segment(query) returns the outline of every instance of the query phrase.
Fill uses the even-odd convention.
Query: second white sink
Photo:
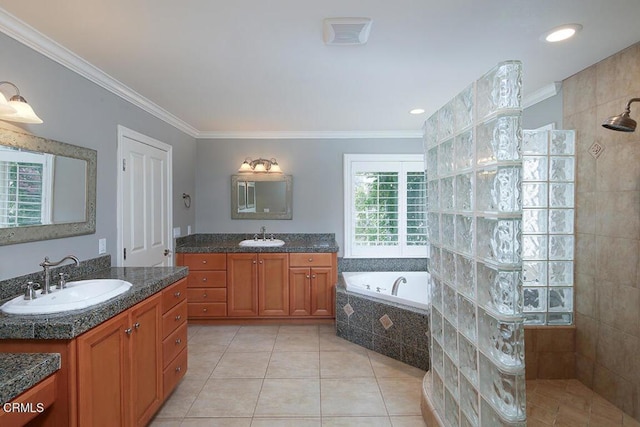
[[[268,240],[262,240],[248,239],[240,242],[238,246],[245,247],[277,247],[282,246],[286,243],[283,241],[278,239]]]
[[[87,280],[68,282],[65,289],[57,290],[53,289],[51,293],[42,295],[37,291],[37,298],[30,300],[25,300],[22,295],[15,298],[5,303],[0,308],[4,313],[11,314],[45,314],[56,313],[85,308],[89,307],[117,296],[125,292],[131,288],[132,284],[126,281],[117,279],[95,279],[91,280]]]

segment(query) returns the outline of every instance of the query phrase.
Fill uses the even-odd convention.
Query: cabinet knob
[[[207,308],[203,308],[203,312],[207,312],[209,310]]]
[[[314,275],[313,273],[312,278],[315,279],[316,277],[315,273]]]
[[[138,323],[137,321],[134,325],[135,330],[136,329],[139,329],[140,325],[139,321]]]
[[[174,297],[179,298],[181,296],[181,292],[179,291],[174,293]]]
[[[181,315],[177,315],[176,317],[175,315],[175,321],[179,321],[181,319]]]
[[[207,260],[202,260],[202,264],[207,264]]]
[[[306,277],[308,280],[310,277],[310,275],[307,274]]]
[[[256,261],[254,260],[251,262],[254,264],[256,264]]]
[[[182,344],[181,343],[181,339],[179,338],[175,340],[175,344],[178,345]]]
[[[177,373],[181,372],[181,366],[177,366],[175,369],[176,374]]]
[[[259,263],[262,264],[263,264],[263,260],[260,260]]]
[[[313,258],[310,257],[308,260],[309,262],[313,262]]]
[[[203,277],[202,280],[202,282],[207,282],[207,277]]]
[[[126,328],[124,332],[128,335],[130,335],[132,332],[132,328]]]
[[[207,292],[206,294],[205,292],[203,295],[203,298],[207,298],[208,296]]]

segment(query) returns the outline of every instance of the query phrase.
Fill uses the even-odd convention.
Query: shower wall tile
[[[637,57],[640,57],[640,44],[636,44],[622,51],[607,58],[595,65],[596,79],[596,105],[603,104],[612,99],[629,97],[628,95],[638,89],[637,76],[632,70],[639,68]]]
[[[594,276],[577,273],[575,276],[576,287],[575,298],[576,296],[575,307],[576,314],[580,313],[580,314],[594,318],[597,316],[596,293],[597,289]]]
[[[596,80],[597,76],[596,69],[593,67],[583,71],[564,81],[563,82],[563,116],[569,116],[578,113],[583,113],[588,107],[596,105]],[[566,128],[571,128],[564,123]]]
[[[620,283],[637,285],[638,274],[638,255],[640,252],[640,241],[636,238],[618,238],[610,236],[596,236],[596,279]]]
[[[635,207],[640,205],[640,192],[636,191],[609,191],[598,196],[596,203],[596,234],[605,236],[618,237],[638,236],[640,232],[640,216],[629,216],[626,214]]]

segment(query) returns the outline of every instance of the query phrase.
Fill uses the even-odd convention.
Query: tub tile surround
[[[336,290],[336,335],[361,346],[410,365],[428,371],[429,364],[428,311],[386,301],[382,302],[378,300],[355,294],[347,291],[341,275]],[[393,324],[385,329],[388,320]]]
[[[629,99],[640,95],[640,42],[570,77],[563,82],[563,122],[566,129],[575,129],[577,134],[576,227],[576,298],[575,303],[576,329],[576,378],[636,419],[640,420],[640,311],[640,205],[640,132],[628,133],[609,131],[600,126],[607,117],[620,113]],[[605,149],[596,160],[587,151],[595,141]],[[638,104],[632,104],[632,118],[638,119]]]

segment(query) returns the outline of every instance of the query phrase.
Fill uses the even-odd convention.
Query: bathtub
[[[429,272],[408,272],[389,271],[385,272],[342,272],[347,291],[352,292],[371,297],[405,305],[425,310],[429,308],[428,293],[428,286]],[[391,295],[392,288],[394,281],[400,277],[404,277],[407,283],[400,283],[398,289],[397,296]]]
[[[387,271],[385,272],[342,272],[336,291],[336,333],[339,337],[412,366],[425,370],[429,370],[429,328],[428,273],[424,271]],[[391,295],[393,283],[399,277],[405,277],[408,283],[400,283],[397,296]]]

